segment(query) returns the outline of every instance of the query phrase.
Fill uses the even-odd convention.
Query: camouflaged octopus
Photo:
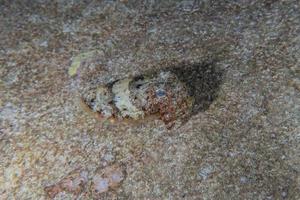
[[[99,85],[82,96],[83,102],[94,112],[99,114],[104,119],[122,120],[127,119],[137,120],[142,119],[148,116],[157,115],[166,124],[167,128],[171,128],[177,119],[182,119],[190,114],[195,100],[191,93],[190,88],[184,82],[180,81],[177,75],[169,71],[161,71],[161,72],[148,75],[144,75],[128,78],[121,79],[104,85]]]

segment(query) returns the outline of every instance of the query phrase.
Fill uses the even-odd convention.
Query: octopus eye
[[[133,80],[134,82],[138,81],[142,80],[140,81],[144,80],[144,76],[140,75],[141,76],[134,77]]]
[[[156,91],[156,95],[157,97],[161,97],[166,96],[166,92],[163,90],[160,89]]]
[[[138,89],[142,86],[142,85],[143,84],[138,84],[135,86],[137,90]]]

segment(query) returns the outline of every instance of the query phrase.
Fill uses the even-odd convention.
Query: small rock
[[[46,39],[44,42],[43,40],[40,44],[41,47],[46,47],[44,48],[48,47],[48,41]]]
[[[82,191],[83,192],[87,184],[88,180],[88,172],[83,170],[81,170],[77,169],[73,171],[68,175],[57,183],[49,186],[45,187],[45,191],[50,198],[53,198],[58,194],[62,192],[66,192],[71,193],[75,195],[79,195]]]
[[[241,177],[240,178],[240,182],[244,184],[248,182],[248,178],[244,176],[243,176]]]
[[[282,197],[285,198],[287,197],[287,192],[283,191],[281,194]]]
[[[102,176],[97,175],[93,178],[94,192],[97,193],[103,193],[108,191],[109,187],[109,179],[105,178],[100,177]]]
[[[107,192],[110,189],[115,189],[120,186],[121,182],[124,180],[125,176],[124,170],[118,165],[113,165],[105,168],[98,173],[93,177],[92,188],[93,189],[92,192],[94,197],[97,197],[103,193]]]
[[[213,167],[211,165],[207,165],[200,169],[198,173],[199,177],[201,177],[202,181],[203,180],[209,179],[208,178],[211,174],[213,171]]]

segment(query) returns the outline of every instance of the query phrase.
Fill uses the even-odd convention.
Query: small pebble
[[[199,171],[198,175],[204,180],[208,179],[208,178],[211,174],[213,171],[213,167],[210,165],[206,166],[205,166],[201,169]]]
[[[109,187],[109,179],[100,177],[101,176],[96,175],[93,179],[94,187],[95,192],[98,193],[103,193],[108,191]]]

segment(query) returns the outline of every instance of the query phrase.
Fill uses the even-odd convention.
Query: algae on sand
[[[87,59],[91,58],[97,55],[98,53],[99,55],[99,50],[93,50],[91,51],[85,52],[78,55],[73,58],[72,61],[71,65],[68,70],[68,73],[70,77],[72,77],[76,75],[77,75],[77,74],[82,62]]]

